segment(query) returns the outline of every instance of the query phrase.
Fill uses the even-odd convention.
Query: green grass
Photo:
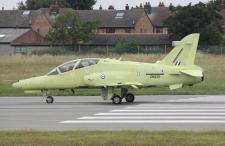
[[[28,94],[24,94],[22,90],[15,89],[10,85],[14,82],[18,80],[27,78],[35,76],[43,75],[45,74],[55,67],[69,60],[88,57],[101,57],[105,58],[104,56],[100,56],[91,54],[93,55],[85,56],[35,56],[25,57],[27,56],[17,57],[0,58],[0,96],[23,96]],[[135,90],[133,88],[131,92],[133,92],[138,95],[142,95],[171,94],[225,94],[225,75],[224,77],[225,69],[225,56],[218,55],[207,55],[197,54],[196,64],[202,67],[205,71],[205,81],[192,87],[186,87],[182,89],[171,91],[167,88],[150,88]],[[131,55],[123,55],[123,60],[128,60],[144,62],[155,62],[162,59],[165,55]],[[77,89],[75,95],[100,95],[100,90],[98,89]],[[62,92],[54,91],[51,95],[66,95],[73,96],[72,92],[68,90]],[[110,58],[119,58],[122,56],[116,55],[111,55]]]
[[[0,132],[0,146],[225,146],[225,132],[208,132],[204,133],[184,132],[172,132],[174,131],[166,132],[153,132],[135,131],[131,131],[109,132],[93,131],[55,132],[30,132],[32,131],[23,132],[17,131],[19,132]]]

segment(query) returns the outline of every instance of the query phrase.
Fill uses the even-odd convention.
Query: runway
[[[50,131],[69,130],[147,130],[154,131],[177,130],[200,131],[225,131],[225,96],[218,96],[214,95],[204,96],[192,96],[176,95],[168,96],[137,96],[134,104],[123,103],[122,105],[113,105],[110,101],[106,102],[99,97],[55,97],[55,103],[51,105],[44,103],[42,97],[0,97],[0,130],[36,130],[41,131],[46,130]]]

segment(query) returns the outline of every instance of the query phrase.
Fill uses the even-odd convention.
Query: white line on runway
[[[225,112],[225,110],[191,110],[188,109],[184,110],[111,110],[111,112]]]
[[[149,109],[225,109],[225,107],[182,107],[184,106],[180,107],[153,107],[152,105],[150,106],[138,106],[130,107],[126,107],[126,109],[146,109],[144,108]]]
[[[114,124],[138,124],[136,123],[142,124],[140,123],[147,124],[149,123],[154,124],[186,124],[224,124],[225,122],[224,120],[75,120],[71,121],[62,121],[58,123],[65,124],[91,124],[89,123],[96,124],[107,124],[105,123]]]
[[[180,116],[184,115],[189,116],[187,115],[194,116],[192,115],[198,116],[202,116],[200,115],[205,116],[203,115],[208,116],[225,116],[225,113],[98,113],[94,115],[99,116],[149,116],[153,115],[157,116],[156,115],[160,116],[167,115],[175,115],[173,116],[177,115],[179,116],[180,114]]]
[[[137,119],[139,120],[141,119],[146,120],[146,119],[150,120],[154,120],[169,119],[177,120],[178,119],[183,119],[187,120],[189,119],[191,120],[196,119],[194,120],[206,119],[206,120],[208,119],[213,120],[211,119],[218,120],[225,120],[225,117],[217,116],[209,117],[211,116],[149,116],[151,117],[145,116],[128,116],[130,117],[122,116],[124,117],[120,116],[103,116],[93,117],[95,116],[91,117],[92,116],[88,117],[81,117],[77,119],[80,120],[119,120],[124,119],[122,120],[127,119],[128,121],[128,119],[132,120],[133,118],[133,120]]]

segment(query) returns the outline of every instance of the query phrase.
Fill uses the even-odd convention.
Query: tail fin
[[[175,46],[175,47],[161,62],[161,64],[170,65],[178,66],[189,65],[193,65],[195,61],[195,58],[197,50],[200,34],[196,33],[195,34],[191,34],[187,36],[180,41],[177,41],[173,42],[173,46]]]

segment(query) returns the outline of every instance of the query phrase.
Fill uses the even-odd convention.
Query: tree
[[[51,4],[55,4],[56,2],[56,0],[26,0],[24,4],[22,1],[18,3],[18,9],[23,10],[36,10],[40,8],[49,8]],[[61,7],[68,7],[68,2],[67,4],[66,0],[57,0],[58,5]]]
[[[93,30],[97,29],[98,22],[82,22],[78,14],[74,13],[68,13],[67,15],[61,16],[56,18],[56,22],[54,28],[52,28],[49,32],[46,37],[46,40],[52,43],[58,43],[63,45],[66,44],[71,44],[75,46],[76,45],[80,43],[88,41],[93,35]]]
[[[221,38],[222,34],[222,31],[221,26],[219,22],[221,18],[220,16],[215,9],[213,9],[205,4],[201,3],[192,6],[191,3],[187,6],[183,7],[175,8],[174,15],[170,16],[164,23],[168,28],[169,33],[171,33],[172,39],[174,39],[178,40],[191,33],[201,33],[201,42],[203,42],[207,44],[211,44],[214,43],[208,40],[212,39],[215,39],[213,37]],[[215,33],[213,35],[207,34],[209,36],[204,36],[208,30],[209,30]],[[221,43],[220,39],[218,39],[217,43]],[[203,39],[203,38],[207,38],[208,39]]]
[[[222,37],[221,33],[215,24],[212,23],[207,25],[201,30],[201,34],[202,36],[201,38],[202,44],[217,45],[222,43],[223,41],[223,35]]]
[[[85,10],[89,10],[93,9],[93,7],[96,3],[98,1],[94,0],[67,0],[68,3],[70,7],[72,7],[74,9]]]
[[[36,10],[40,8],[49,8],[51,4],[55,4],[57,2],[60,7],[68,7],[81,10],[89,10],[93,8],[94,7],[92,6],[96,4],[96,0],[26,0],[25,3],[21,1],[18,4],[18,9],[23,10]]]
[[[170,11],[173,12],[175,11],[175,8],[172,3],[170,3],[169,8]]]
[[[219,11],[224,8],[225,0],[210,0],[207,4],[208,7],[214,9],[218,10]]]

